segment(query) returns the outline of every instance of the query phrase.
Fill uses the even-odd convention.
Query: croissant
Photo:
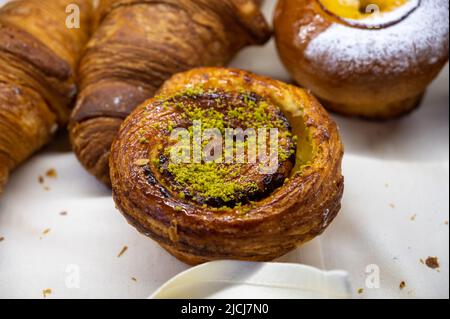
[[[88,171],[106,184],[110,184],[108,160],[112,141],[125,117],[137,106],[154,95],[155,91],[173,74],[200,66],[222,66],[228,63],[237,52],[246,45],[261,44],[267,41],[271,35],[270,30],[259,8],[260,1],[246,0],[102,0],[99,5],[97,22],[98,28],[88,45],[80,67],[81,89],[76,106],[71,118],[70,130],[73,147],[78,158]]]
[[[320,104],[308,91],[277,81],[243,71],[218,68],[202,68],[175,75],[165,83],[155,97],[140,105],[124,122],[112,146],[110,161],[113,196],[117,206],[131,224],[144,234],[151,237],[178,259],[189,264],[196,264],[219,259],[231,259],[255,261],[267,261],[285,254],[297,246],[310,240],[323,232],[340,210],[344,186],[341,168],[343,149],[337,127]],[[257,140],[257,159],[251,146]],[[246,133],[238,139],[241,129]]]
[[[66,124],[70,114],[69,107],[76,93],[75,78],[75,69],[83,47],[88,40],[92,7],[90,0],[19,0],[10,2],[0,9],[0,193],[7,180],[9,172],[48,142],[58,127]],[[70,5],[77,5],[80,13],[80,28],[67,28],[66,21],[71,10]]]

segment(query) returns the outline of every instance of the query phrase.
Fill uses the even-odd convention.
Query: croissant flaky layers
[[[270,38],[270,30],[259,8],[259,1],[249,0],[102,0],[99,6],[97,18],[98,27],[88,46],[80,65],[81,88],[76,107],[73,113],[70,128],[72,144],[79,160],[90,172],[105,183],[110,184],[108,163],[111,143],[125,117],[137,106],[152,96],[162,83],[176,73],[201,66],[222,66],[228,63],[237,52],[245,46],[253,44],[262,44]]]
[[[152,238],[173,255],[190,265],[218,259],[232,259],[256,261],[267,261],[285,254],[299,245],[310,240],[323,232],[340,210],[344,186],[341,171],[343,148],[337,127],[314,97],[300,88],[243,71],[218,68],[201,68],[178,74],[166,82],[156,96],[142,104],[124,121],[112,147],[110,161],[113,195],[117,206],[131,224],[144,234]],[[230,128],[241,128],[249,134],[241,144],[248,152],[238,161],[224,162],[225,154],[219,151],[226,142],[213,143],[221,154],[211,161],[202,160],[195,162],[195,145],[207,148],[205,140],[197,140],[196,134],[211,129],[221,136]],[[266,154],[272,154],[272,144],[277,152],[267,157],[271,160],[276,159],[271,171],[259,170],[267,167],[260,157],[253,163],[249,152],[252,136],[259,141],[267,133],[258,131],[256,138],[247,129],[265,127],[278,132],[277,145],[264,139],[258,150],[267,144]],[[188,156],[182,161],[173,159],[174,149],[181,140],[182,132],[190,143],[180,148],[181,153]],[[238,140],[236,136],[236,143],[230,154],[238,158]],[[203,156],[217,154],[214,147],[214,152],[204,151]],[[194,125],[201,125],[197,132]]]
[[[90,0],[17,0],[9,3],[0,9],[0,192],[8,177],[9,172],[48,142],[58,127],[67,124],[70,111],[69,107],[76,94],[75,70],[83,48],[88,39],[91,23],[92,5]],[[78,22],[73,26],[66,24],[74,4],[77,9],[72,11],[79,16],[73,18]]]

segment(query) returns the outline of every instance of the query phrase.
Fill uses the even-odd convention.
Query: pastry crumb
[[[67,211],[63,211],[58,214],[61,216],[67,216],[68,214],[68,212]]]
[[[425,261],[426,266],[432,269],[436,269],[440,268],[439,260],[438,257],[428,257]]]
[[[363,294],[364,293],[364,289],[363,288],[359,288],[357,292],[359,293],[357,294]]]
[[[48,170],[47,171],[45,175],[50,178],[54,178],[53,179],[57,178],[58,174],[57,176],[57,171],[53,168],[52,168]]]
[[[4,241],[5,239],[5,237],[1,236],[0,237],[0,242]]]
[[[406,282],[405,281],[401,281],[399,287],[402,291],[406,286]]]
[[[121,257],[127,252],[128,248],[127,246],[124,246],[120,252],[117,257],[119,258]]]
[[[51,168],[52,169],[48,169],[45,173],[44,175],[45,176],[41,175],[38,176],[38,180],[39,184],[43,185],[44,190],[46,191],[50,191],[52,189],[46,185],[44,185],[45,181],[45,179],[44,176],[52,179],[56,179],[57,177],[57,172],[55,169]]]
[[[131,279],[132,281],[137,282],[137,278],[133,277]]]
[[[396,205],[392,203],[389,204],[389,205],[392,209],[396,208]]]
[[[450,221],[446,220],[443,222],[445,223],[443,224],[448,226],[449,224],[449,222]]]
[[[417,214],[415,214],[411,216],[410,219],[411,221],[415,221],[417,217]]]
[[[150,163],[150,160],[148,159],[141,159],[137,160],[134,164],[134,165],[139,166],[145,166]]]
[[[52,289],[48,288],[46,290],[45,288],[42,292],[44,298],[47,298],[47,296],[52,294]]]
[[[51,229],[49,228],[48,228],[43,231],[43,235],[46,235],[50,233]]]

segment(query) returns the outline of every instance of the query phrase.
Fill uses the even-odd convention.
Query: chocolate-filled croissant
[[[89,44],[80,66],[81,90],[76,107],[72,115],[70,129],[73,148],[79,159],[89,172],[105,183],[110,185],[109,168],[108,162],[111,144],[124,118],[138,105],[153,95],[163,82],[176,73],[200,66],[221,66],[227,64],[238,51],[247,45],[265,43],[270,36],[270,30],[259,8],[260,1],[251,0],[102,0],[98,10],[98,29]]]
[[[10,171],[48,142],[58,127],[66,124],[70,114],[69,106],[74,99],[76,92],[75,70],[83,48],[88,39],[91,23],[92,5],[90,0],[19,0],[10,2],[0,9],[0,193],[7,180]]]

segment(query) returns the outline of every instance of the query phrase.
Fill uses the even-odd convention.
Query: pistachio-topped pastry
[[[269,260],[277,257],[320,234],[338,213],[343,190],[343,178],[341,174],[342,147],[336,126],[318,103],[309,93],[293,86],[242,71],[216,68],[205,68],[178,74],[165,83],[157,95],[140,106],[125,120],[113,144],[110,162],[113,193],[117,206],[129,221],[141,231],[155,240],[182,261],[192,264],[218,259]]]
[[[161,147],[151,152],[152,171],[156,172],[168,189],[179,194],[182,198],[215,207],[231,207],[261,198],[282,184],[287,177],[295,163],[295,142],[286,118],[278,107],[267,102],[262,97],[250,92],[230,92],[211,89],[193,88],[167,99],[157,100],[157,106],[148,110],[148,117],[153,112],[160,112],[170,117],[159,131],[150,133],[153,137],[157,134]],[[178,140],[169,138],[174,132],[174,128],[184,128],[189,131],[193,149],[199,149],[198,156],[186,152],[187,160],[181,163],[171,163],[170,158],[173,151],[183,153],[184,149],[177,149]],[[256,147],[253,154],[249,154],[249,148],[256,145],[257,141],[269,134],[271,129],[278,134],[275,153],[270,148],[270,142],[266,143],[265,155],[272,151],[277,157],[275,163],[265,162],[266,157],[259,159]],[[242,139],[238,141],[233,140],[236,128],[242,131]],[[262,168],[271,164],[275,165],[270,174],[265,174]],[[206,132],[208,136],[200,142],[195,136],[204,137]],[[148,132],[141,132],[146,141]],[[228,144],[226,138],[227,134],[231,138]],[[209,161],[205,161],[205,157],[210,157]]]

